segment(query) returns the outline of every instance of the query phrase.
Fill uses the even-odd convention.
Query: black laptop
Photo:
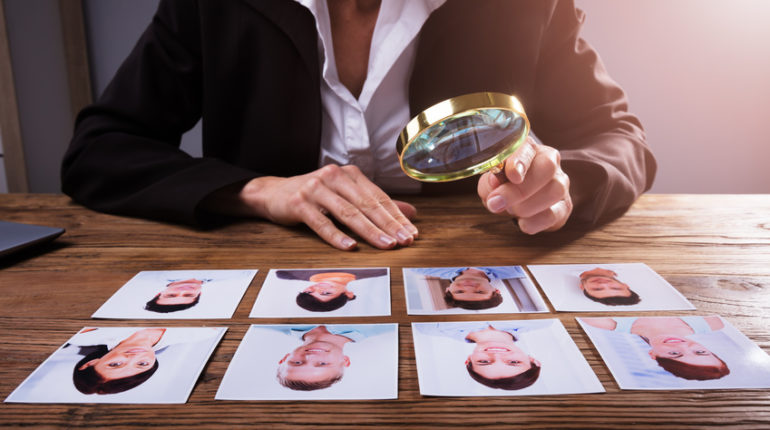
[[[0,258],[12,253],[52,240],[64,233],[64,229],[61,228],[19,223],[14,222],[0,221]]]

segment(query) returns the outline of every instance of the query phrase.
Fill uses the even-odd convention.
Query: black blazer
[[[206,196],[222,187],[263,175],[290,176],[311,172],[318,167],[321,127],[320,72],[314,16],[293,0],[162,0],[155,17],[98,101],[80,112],[72,142],[62,164],[63,191],[77,201],[99,211],[192,224],[206,223],[208,218],[197,206]],[[431,15],[421,32],[410,86],[410,108],[413,114],[441,100],[461,94],[480,91],[496,91],[518,95],[526,108],[533,130],[544,143],[561,151],[563,169],[570,176],[575,207],[573,218],[594,223],[618,215],[651,185],[656,166],[637,118],[628,113],[625,95],[606,73],[594,50],[577,36],[584,16],[569,0],[449,0]],[[201,118],[203,127],[203,158],[192,158],[179,149],[180,137]]]

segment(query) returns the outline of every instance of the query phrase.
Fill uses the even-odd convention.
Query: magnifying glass
[[[515,96],[493,92],[478,92],[455,97],[438,103],[426,109],[411,120],[401,132],[397,141],[397,152],[402,170],[411,177],[425,182],[443,182],[461,179],[489,170],[498,175],[502,173],[505,161],[525,140],[531,127],[520,101]],[[504,181],[504,174],[498,178]]]

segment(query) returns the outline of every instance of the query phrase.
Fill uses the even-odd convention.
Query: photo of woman
[[[721,317],[684,315],[672,317],[627,317],[577,318],[579,322],[593,342],[621,388],[626,389],[688,389],[766,387],[770,386],[770,357]]]
[[[258,270],[178,270],[174,271],[141,271],[125,284],[92,315],[93,318],[128,319],[174,319],[231,318],[257,271]]]
[[[529,320],[412,323],[420,391],[424,395],[447,396],[506,396],[603,392],[602,386],[561,323],[555,319]]]
[[[222,327],[100,327],[82,329],[38,367],[5,401],[11,402],[50,403],[185,403],[204,365],[226,330]]]
[[[251,318],[282,317],[353,316],[379,316],[390,315],[390,273],[388,268],[331,268],[329,269],[273,269],[268,273],[250,314]]]

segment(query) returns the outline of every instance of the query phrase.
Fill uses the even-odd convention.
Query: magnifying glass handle
[[[505,174],[505,161],[503,161],[503,162],[491,168],[490,171],[498,180],[500,184],[505,184],[503,183],[509,182],[506,175]]]

